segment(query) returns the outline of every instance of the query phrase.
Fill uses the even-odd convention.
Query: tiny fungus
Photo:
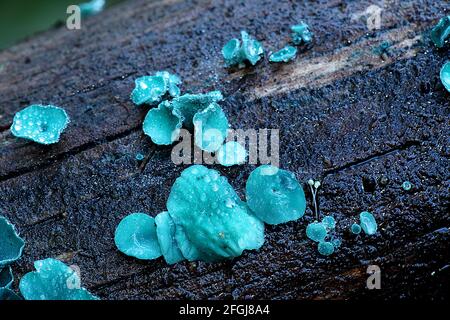
[[[2,238],[0,242],[0,269],[14,262],[20,258],[22,254],[25,243],[23,239],[19,236],[14,226],[8,222],[5,217],[0,216],[0,234]]]
[[[351,226],[351,231],[352,233],[357,235],[360,234],[361,230],[361,226],[359,224],[355,223],[354,222]]]
[[[363,231],[368,235],[372,235],[376,233],[377,229],[377,224],[373,215],[369,212],[363,212],[361,213],[360,214],[360,225]]]
[[[42,144],[53,144],[58,142],[61,134],[67,126],[70,121],[68,115],[62,108],[51,105],[32,105],[15,114],[12,126],[11,127],[11,131],[14,136],[27,139]]]
[[[289,45],[276,52],[271,54],[268,61],[277,63],[282,62],[287,62],[292,60],[295,59],[297,52],[297,48]]]
[[[12,275],[12,270],[10,266],[6,266],[2,268],[0,266],[0,288],[10,288],[14,280],[13,273]]]
[[[336,223],[335,219],[331,216],[325,216],[322,220],[322,222],[328,230],[331,230],[335,228],[336,224]]]
[[[313,33],[309,30],[309,26],[306,23],[302,22],[300,24],[291,26],[292,35],[291,33],[292,40],[295,45],[307,44],[311,42],[312,41]]]
[[[227,118],[221,107],[218,104],[213,102],[205,109],[196,113],[194,116],[193,120],[195,132],[195,143],[203,150],[209,152],[216,152],[222,145],[227,136],[229,125]]]
[[[219,163],[224,166],[230,166],[242,164],[246,161],[248,155],[246,150],[240,143],[233,141],[229,141],[220,147],[217,153],[217,159]]]
[[[158,108],[151,109],[146,116],[143,123],[143,130],[145,134],[149,136],[155,144],[162,145],[169,145],[178,139],[179,133],[182,126],[183,118],[172,106],[169,101],[163,101],[158,106]]]
[[[450,61],[447,61],[441,69],[440,74],[440,78],[442,83],[448,92],[450,92]]]
[[[315,222],[308,224],[308,225],[306,229],[306,234],[308,238],[316,242],[320,242],[324,241],[324,240],[327,235],[327,231],[326,227],[323,223],[319,222]]]
[[[412,183],[408,181],[404,181],[402,184],[402,186],[403,190],[407,191],[411,190],[412,186]]]
[[[334,251],[335,249],[334,244],[328,241],[320,241],[318,245],[318,251],[321,255],[328,256],[332,254]]]
[[[104,8],[105,4],[105,0],[91,0],[91,1],[79,4],[80,10],[81,15],[84,17],[95,15],[101,12]]]
[[[242,254],[243,250],[251,250],[260,248],[264,242],[264,224],[249,211],[247,205],[241,200],[225,177],[220,176],[218,172],[200,165],[195,165],[185,169],[177,179],[172,187],[167,203],[168,210],[177,228],[177,242],[180,249],[185,246],[182,238],[178,237],[178,227],[182,231],[184,239],[188,241],[188,247],[194,247],[200,260],[213,261],[236,257]]]
[[[181,82],[179,77],[170,73],[166,71],[161,71],[152,76],[143,76],[135,79],[135,87],[131,94],[131,99],[135,105],[140,105],[145,104],[154,105],[159,103],[167,93],[172,97],[176,97],[180,94],[180,90],[178,86]]]
[[[76,271],[63,263],[61,261],[49,258],[49,259],[36,261],[34,264],[36,271],[30,272],[24,275],[20,281],[19,288],[22,295],[26,300],[98,300],[99,298],[91,294],[85,289],[81,287],[81,281]]]
[[[143,154],[139,152],[137,154],[136,152],[135,158],[137,161],[141,161],[145,158],[144,154]]]
[[[260,42],[254,39],[245,31],[241,31],[241,37],[242,43],[239,39],[234,38],[227,42],[222,49],[222,54],[225,60],[226,66],[230,66],[237,65],[241,68],[245,66],[245,61],[248,61],[251,65],[255,65],[261,58],[264,52],[263,47]]]
[[[211,104],[224,99],[220,91],[212,91],[205,94],[185,94],[181,96],[174,98],[171,102],[172,106],[176,113],[182,117],[184,126],[189,129],[193,129],[194,127],[193,121],[194,115],[198,112],[202,111],[207,108]]]
[[[269,224],[278,224],[299,219],[304,215],[306,207],[306,201],[303,189],[296,179],[295,175],[291,172],[269,165],[263,165],[253,170],[246,183],[246,196],[248,205],[258,218]]]
[[[162,212],[155,217],[156,229],[157,236],[158,242],[160,246],[162,254],[165,260],[168,264],[172,264],[176,263],[185,259],[183,255],[178,246],[176,238],[176,227],[173,220],[168,212]]]
[[[152,217],[144,213],[132,213],[124,218],[119,224],[117,228],[116,228],[114,240],[117,247],[120,251],[129,256],[135,257],[139,259],[148,260],[156,259],[162,255],[160,247],[158,242],[155,221]]]
[[[450,16],[446,16],[446,17],[441,18],[438,23],[431,31],[430,35],[431,39],[436,46],[436,47],[441,48],[445,45],[447,37],[450,35]]]

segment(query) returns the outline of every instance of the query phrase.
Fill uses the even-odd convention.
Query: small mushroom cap
[[[171,104],[167,101],[164,101],[159,104],[158,108],[151,109],[146,116],[143,123],[143,130],[145,134],[149,136],[155,144],[162,145],[169,145],[178,139],[183,120],[180,114],[172,108]]]
[[[351,227],[351,231],[352,233],[357,235],[360,234],[361,230],[361,226],[359,224],[355,223],[353,223]]]
[[[297,48],[292,46],[285,46],[285,47],[278,51],[270,55],[269,60],[269,61],[277,63],[282,62],[287,62],[292,60],[295,59],[297,52]]]
[[[25,245],[25,241],[19,236],[14,226],[8,222],[8,220],[4,217],[0,216],[0,234],[2,238],[0,242],[0,268],[12,263],[20,258],[22,254]]]
[[[309,224],[308,225],[306,229],[306,234],[308,238],[316,242],[323,242],[327,234],[327,230],[325,225],[321,222],[314,222]]]
[[[254,170],[250,175],[246,184],[246,195],[248,205],[254,214],[263,221],[269,224],[278,224],[299,219],[304,215],[306,208],[306,201],[303,189],[296,179],[294,174],[288,171],[280,169],[276,167],[268,165],[262,165]]]
[[[176,227],[173,221],[168,212],[162,212],[155,217],[156,229],[157,236],[163,257],[168,264],[173,264],[178,262],[184,260],[184,257],[178,246],[175,236],[176,231]]]
[[[376,233],[377,229],[377,224],[375,219],[373,215],[369,212],[364,212],[360,213],[360,225],[363,231],[368,235],[372,235]]]
[[[68,115],[62,108],[51,105],[31,105],[15,114],[11,130],[12,134],[17,137],[27,139],[45,145],[57,143],[59,140],[61,134],[67,126],[70,121]]]
[[[167,91],[167,84],[165,78],[160,75],[158,76],[145,76],[135,79],[135,87],[131,94],[131,99],[134,104],[138,105],[146,104],[150,104],[150,105],[159,103],[164,95]]]
[[[34,264],[36,271],[30,272],[24,275],[20,281],[19,288],[22,295],[26,300],[98,300],[99,298],[91,294],[85,289],[81,287],[81,281],[76,271],[58,260],[49,258],[49,259],[36,261]]]
[[[325,241],[321,241],[323,242],[319,242],[318,246],[318,250],[321,255],[327,256],[331,255],[334,251],[335,250],[334,246],[331,242]]]
[[[226,143],[220,147],[217,153],[217,159],[219,163],[224,166],[230,166],[242,164],[246,161],[248,154],[245,148],[239,143],[234,141],[231,141]]]
[[[229,123],[227,118],[221,107],[216,103],[211,103],[207,108],[195,114],[193,120],[194,124],[195,140],[196,145],[201,149],[208,152],[215,152],[221,147],[228,134]]]
[[[309,30],[309,26],[306,23],[302,22],[300,24],[291,26],[291,32],[292,30],[291,38],[292,36],[292,41],[295,45],[299,45],[303,43],[309,43],[312,41],[313,33]]]
[[[449,37],[450,33],[450,16],[446,16],[446,17],[441,18],[436,26],[431,30],[430,37],[436,47],[440,48],[444,47],[447,38]]]
[[[450,92],[450,61],[447,61],[441,69],[440,74],[440,78],[442,83],[448,92]]]
[[[154,260],[162,255],[157,236],[154,218],[144,213],[134,213],[125,217],[119,224],[115,232],[115,244],[120,251],[129,256],[144,260]]]
[[[331,216],[325,216],[322,220],[322,222],[328,230],[329,229],[334,229],[336,225],[336,223],[335,219]]]

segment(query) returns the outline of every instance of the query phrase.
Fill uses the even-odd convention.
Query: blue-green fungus
[[[311,42],[313,37],[313,33],[309,30],[309,26],[306,23],[302,22],[300,24],[291,26],[292,35],[291,33],[292,40],[295,45],[307,44]]]
[[[306,207],[306,201],[303,189],[296,179],[295,175],[291,172],[269,165],[262,165],[254,170],[250,175],[246,184],[246,196],[248,205],[257,217],[268,224],[278,224],[299,219],[304,215]]]
[[[155,217],[156,229],[157,237],[161,250],[163,256],[165,260],[168,264],[173,264],[178,262],[184,260],[184,257],[178,246],[175,235],[176,235],[176,227],[171,217],[168,212],[162,212]]]
[[[185,240],[189,241],[188,246],[195,247],[200,260],[211,262],[239,256],[245,250],[252,250],[260,248],[264,242],[264,224],[250,213],[246,204],[241,200],[225,177],[220,176],[218,172],[200,165],[196,165],[186,168],[177,179],[172,187],[167,204],[169,213],[175,223],[178,232],[178,227],[184,234]],[[180,248],[184,247],[183,239],[177,236],[177,243]]]
[[[177,227],[176,225],[175,238],[176,242],[181,252],[183,257],[189,261],[193,261],[202,260],[202,256],[206,256],[200,252],[197,248],[189,239],[184,230],[182,226],[178,225]]]
[[[162,255],[160,246],[158,242],[155,221],[152,217],[144,213],[132,213],[124,218],[116,228],[114,240],[117,247],[121,252],[129,256],[144,260],[150,260],[158,258]]]
[[[220,106],[216,103],[211,103],[207,108],[196,113],[193,118],[195,143],[201,149],[208,152],[216,152],[222,145],[227,136],[229,125],[227,117]]]
[[[23,300],[23,299],[10,289],[8,288],[0,288],[0,301],[8,301]]]
[[[179,112],[173,108],[169,101],[163,101],[158,106],[158,108],[151,109],[146,116],[143,123],[143,132],[150,137],[155,144],[162,145],[169,145],[178,139],[183,120],[183,119]]]
[[[193,118],[196,113],[204,110],[211,104],[222,100],[223,96],[220,91],[213,91],[203,94],[185,94],[181,96],[174,98],[171,103],[173,109],[176,113],[182,117],[184,126],[189,129],[194,129]]]
[[[136,152],[135,158],[137,161],[141,161],[145,158],[144,154],[143,154],[139,152],[137,154]]]
[[[335,248],[333,244],[331,242],[327,241],[320,241],[318,245],[318,250],[321,255],[328,256],[332,254],[334,252]]]
[[[333,238],[335,239],[332,239],[331,243],[332,243],[335,249],[340,247],[342,243],[343,242],[339,239],[337,238]]]
[[[316,242],[320,242],[324,241],[324,240],[327,235],[327,231],[326,227],[323,223],[319,222],[315,222],[308,224],[308,225],[306,229],[306,234],[308,238]]]
[[[170,96],[175,97],[179,96],[180,94],[180,90],[178,86],[181,84],[181,79],[177,75],[169,73],[170,72],[164,71],[160,71],[155,74],[157,76],[161,76],[165,79],[166,89]]]
[[[430,35],[431,39],[436,46],[436,47],[441,48],[445,45],[447,37],[449,37],[450,33],[450,16],[446,16],[446,17],[441,18],[438,23],[431,31]]]
[[[93,295],[84,288],[81,287],[81,281],[79,276],[75,270],[58,260],[49,258],[44,260],[35,261],[34,266],[36,271],[30,272],[24,275],[20,281],[19,288],[22,295],[26,300],[98,300],[99,298]]]
[[[241,68],[245,66],[245,61],[248,61],[251,65],[255,65],[261,58],[264,52],[262,44],[258,41],[253,38],[245,31],[241,31],[241,35],[242,43],[236,38],[229,40],[222,49],[222,54],[225,60],[226,66],[230,66],[237,65]]]
[[[14,280],[13,273],[12,275],[12,270],[10,266],[6,266],[2,268],[0,268],[0,288],[10,288]]]
[[[360,214],[360,225],[363,231],[368,235],[372,235],[376,233],[377,229],[377,224],[373,215],[369,212],[363,212],[361,213]]]
[[[59,140],[61,134],[67,126],[70,121],[68,115],[62,108],[51,105],[30,105],[16,114],[14,117],[13,123],[11,127],[11,131],[14,136],[27,139],[45,145],[57,143]]]
[[[287,62],[295,59],[297,52],[297,48],[292,46],[287,45],[289,46],[286,46],[280,50],[270,55],[269,60],[271,62],[279,63],[280,62]]]
[[[450,92],[450,61],[447,61],[441,69],[440,74],[440,78],[442,83],[448,92]]]
[[[336,223],[335,219],[331,216],[325,216],[322,220],[322,222],[327,229],[330,230],[335,228],[336,224]]]
[[[91,0],[91,1],[79,4],[80,12],[82,17],[92,16],[97,14],[101,12],[104,8],[105,4],[105,0]]]
[[[246,150],[240,143],[233,141],[229,141],[220,147],[217,153],[217,159],[219,163],[224,166],[230,166],[242,164],[246,161],[248,154]]]
[[[408,181],[404,181],[402,184],[402,186],[403,190],[407,191],[411,190],[412,186],[412,183]]]
[[[151,105],[158,104],[166,93],[167,89],[165,78],[161,75],[157,76],[143,76],[135,79],[135,87],[131,94],[131,98],[132,102],[136,105],[148,104]]]
[[[14,262],[20,258],[22,254],[25,245],[25,241],[19,236],[14,226],[4,217],[0,216],[0,233],[1,237],[0,246],[0,268],[1,268]]]
[[[360,234],[361,230],[361,226],[359,224],[355,223],[354,222],[351,226],[351,231],[352,233],[357,235]]]

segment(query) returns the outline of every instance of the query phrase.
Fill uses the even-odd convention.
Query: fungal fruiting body
[[[180,94],[180,90],[177,85],[181,84],[181,79],[177,76],[166,71],[158,71],[155,75],[151,76],[143,76],[135,79],[135,87],[131,94],[131,98],[132,102],[138,106],[144,104],[155,105],[159,103],[167,93],[172,97],[176,97]]]
[[[149,136],[155,144],[162,145],[169,145],[178,139],[179,133],[182,126],[183,117],[172,107],[169,101],[163,101],[158,106],[158,108],[151,109],[146,116],[143,123],[143,130],[145,134]]]
[[[201,260],[208,261],[214,261],[236,257],[242,254],[243,250],[259,249],[264,244],[264,226],[262,222],[250,213],[246,205],[238,196],[225,177],[220,176],[218,172],[199,165],[194,165],[184,170],[172,187],[167,204],[168,211],[177,227],[181,227],[187,241],[197,250]],[[184,244],[178,242],[179,248]]]
[[[402,184],[402,186],[403,190],[407,191],[411,190],[412,186],[411,182],[407,181],[404,181]]]
[[[277,62],[275,63],[283,62],[287,62],[292,60],[295,59],[297,52],[297,48],[292,46],[286,46],[280,50],[270,55],[269,60],[271,62]]]
[[[79,5],[81,16],[85,17],[95,15],[101,12],[104,8],[105,4],[105,0],[91,0],[91,1],[79,4]]]
[[[308,238],[316,242],[320,242],[324,241],[324,240],[327,235],[327,231],[326,227],[323,223],[319,222],[315,222],[308,224],[308,225],[306,229],[306,234]]]
[[[155,223],[154,218],[144,213],[134,213],[125,217],[119,224],[116,230],[114,239],[117,247],[120,251],[129,256],[135,257],[139,259],[148,260],[156,259],[162,255],[159,244],[158,243]]]
[[[450,34],[450,16],[446,16],[446,17],[441,18],[438,23],[431,31],[430,35],[431,39],[436,46],[436,47],[441,48],[444,46],[447,38]]]
[[[0,269],[1,269],[17,260],[21,257],[25,243],[25,242],[18,234],[15,227],[4,217],[0,216],[0,233],[1,237],[0,246]]]
[[[5,266],[4,268],[0,267],[0,288],[10,288],[14,280],[13,273],[12,275],[12,270],[10,266]]]
[[[323,241],[318,243],[318,252],[322,255],[326,256],[330,255],[334,252],[335,248],[332,242],[327,241]]]
[[[271,224],[278,224],[299,219],[303,216],[306,208],[306,201],[303,189],[296,179],[294,174],[288,171],[280,169],[274,166],[268,165],[264,165],[255,169],[250,175],[246,184],[246,196],[248,205],[257,217],[266,223]]]
[[[372,235],[376,233],[377,229],[377,225],[376,221],[374,217],[371,213],[366,211],[367,212],[361,212],[360,215],[360,225],[363,231],[368,235]]]
[[[296,45],[307,44],[311,42],[312,41],[313,33],[309,30],[309,26],[306,23],[302,22],[300,24],[291,26],[291,30],[292,32],[291,36],[292,38],[292,42]]]
[[[30,272],[24,275],[20,281],[19,288],[22,295],[26,300],[98,300],[99,298],[91,294],[85,289],[81,287],[81,281],[76,271],[63,263],[61,261],[49,258],[49,259],[36,261],[34,264],[36,271]]]
[[[165,260],[168,264],[172,264],[176,263],[185,259],[177,243],[176,236],[176,228],[175,224],[173,220],[168,212],[162,212],[155,217],[156,229],[157,237],[161,250],[161,252]]]
[[[361,230],[361,226],[359,224],[355,223],[353,223],[351,227],[351,231],[352,233],[357,235],[360,234]]]
[[[447,61],[441,69],[440,74],[440,78],[442,83],[447,91],[450,92],[450,61]]]
[[[248,155],[246,150],[240,143],[233,141],[229,141],[220,147],[217,153],[217,159],[219,163],[224,166],[230,166],[242,164],[246,161]]]
[[[51,105],[32,105],[15,114],[12,126],[11,127],[11,131],[14,136],[27,139],[42,144],[53,144],[58,142],[61,134],[67,126],[70,121],[68,115],[62,108]]]
[[[237,65],[241,68],[245,66],[245,62],[248,61],[251,65],[255,65],[261,58],[264,52],[263,47],[260,42],[254,39],[245,31],[241,31],[241,38],[242,42],[238,39],[234,38],[227,42],[222,49],[222,54],[225,60],[226,66],[230,66]]]
[[[208,152],[216,152],[222,145],[227,136],[229,125],[226,115],[218,104],[213,102],[205,109],[196,113],[193,119],[196,145],[201,149]]]

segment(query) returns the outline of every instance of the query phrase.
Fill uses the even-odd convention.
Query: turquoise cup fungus
[[[228,41],[222,49],[222,54],[224,58],[226,66],[230,66],[237,65],[241,68],[245,66],[245,62],[248,61],[251,65],[255,65],[262,57],[264,51],[263,47],[260,42],[254,39],[245,31],[241,31],[241,38],[242,42],[235,38]]]
[[[24,275],[20,281],[19,288],[22,295],[26,300],[98,300],[99,298],[91,294],[86,289],[81,287],[81,281],[76,271],[58,260],[49,258],[49,259],[36,261],[34,264],[36,271],[30,272]]]
[[[18,234],[15,227],[4,217],[0,216],[0,233],[1,237],[0,246],[0,269],[1,269],[17,260],[21,257],[25,243],[25,242]]]
[[[14,117],[13,123],[11,127],[11,131],[14,136],[27,139],[45,145],[57,143],[59,141],[61,133],[64,131],[70,121],[68,115],[62,108],[51,105],[32,105],[17,113]]]
[[[266,223],[271,224],[278,224],[299,219],[304,215],[306,208],[306,201],[303,189],[296,179],[294,174],[288,171],[283,170],[271,165],[262,165],[251,172],[246,184],[246,195],[248,206],[257,217]]]
[[[151,109],[146,116],[143,123],[143,132],[150,137],[155,144],[162,145],[169,145],[178,139],[183,120],[182,116],[176,111],[168,101],[164,101],[159,104],[158,108]]]
[[[292,32],[291,36],[292,38],[292,42],[296,45],[307,44],[311,42],[313,37],[313,33],[309,30],[309,26],[306,23],[302,22],[300,24],[291,26],[291,30]]]
[[[114,240],[117,247],[121,252],[129,256],[144,260],[150,260],[158,258],[162,255],[157,236],[155,220],[150,216],[144,213],[132,213],[121,220],[121,221],[116,229]]]
[[[449,37],[450,33],[450,16],[446,16],[446,17],[441,18],[436,26],[431,30],[430,37],[436,47],[440,48],[444,47],[447,38]]]
[[[227,136],[228,132],[229,124],[226,116],[222,109],[218,104],[213,102],[205,109],[196,113],[193,119],[196,145],[201,149],[208,152],[216,152],[222,145]]]
[[[297,52],[297,48],[292,46],[286,46],[280,50],[270,55],[269,60],[271,62],[279,63],[280,62],[285,62],[285,63],[295,59]]]
[[[369,212],[364,212],[360,213],[360,225],[363,231],[368,235],[372,235],[376,233],[377,229],[377,224],[375,219],[373,215]]]
[[[327,235],[327,230],[325,225],[321,222],[315,222],[308,224],[308,225],[306,229],[306,234],[308,238],[316,242],[320,242],[324,241],[324,240]]]
[[[440,71],[440,78],[442,83],[447,91],[450,92],[450,60],[443,65],[443,66]]]
[[[0,268],[0,288],[10,288],[14,280],[13,273],[12,275],[12,270],[10,266],[4,266],[6,267]]]
[[[177,243],[176,236],[176,227],[174,222],[169,213],[166,211],[159,214],[155,217],[157,239],[163,256],[165,260],[168,264],[173,264],[181,261],[185,259]]]

